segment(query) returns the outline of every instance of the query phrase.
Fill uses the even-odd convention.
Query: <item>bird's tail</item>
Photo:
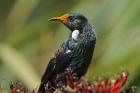
[[[41,83],[38,90],[38,93],[46,93],[48,86],[50,86],[53,81],[52,79],[53,75],[54,61],[54,59],[51,59],[48,65],[48,67],[47,67],[45,72],[43,76],[42,75]],[[52,91],[51,93],[53,93]],[[50,84],[49,85],[49,83],[50,83]],[[47,93],[48,93],[48,92],[47,91]],[[50,93],[50,92],[49,91],[49,93]]]
[[[53,93],[55,91],[54,88],[54,84],[53,86],[52,82],[46,81],[48,82],[41,82],[40,87],[39,85],[38,93]]]

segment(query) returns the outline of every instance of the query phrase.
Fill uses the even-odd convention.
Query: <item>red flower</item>
[[[124,71],[119,74],[117,79],[112,80],[106,79],[105,79],[100,82],[93,83],[89,82],[84,79],[80,79],[79,81],[75,82],[73,80],[74,77],[73,76],[71,72],[72,71],[68,71],[67,75],[66,76],[67,86],[64,85],[63,88],[57,87],[57,82],[59,75],[56,79],[56,85],[55,92],[53,93],[122,93],[121,89],[124,85],[126,82],[128,78],[128,73]],[[17,86],[17,85],[12,82],[10,83],[11,93],[27,93],[27,89],[22,87]],[[132,93],[134,91],[134,87],[131,87],[127,88],[127,89],[123,91],[123,93]],[[46,91],[46,93],[50,93],[49,90],[50,86],[49,82],[43,87],[45,87]],[[33,93],[37,93],[34,89],[32,92]]]

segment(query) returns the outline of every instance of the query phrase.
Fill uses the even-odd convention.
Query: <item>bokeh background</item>
[[[59,16],[66,13],[71,12],[77,12],[85,15],[89,20],[95,26],[97,35],[97,42],[92,62],[90,66],[86,76],[88,79],[92,79],[93,76],[98,76],[105,75],[110,77],[114,77],[119,72],[123,70],[128,70],[130,74],[129,79],[127,85],[134,85],[138,86],[135,93],[140,93],[140,47],[140,0],[0,0],[0,85],[2,88],[0,91],[2,93],[9,93],[9,81],[19,81],[23,83],[27,87],[31,89],[35,88],[40,81],[39,81],[46,67],[49,60],[53,55],[55,51],[59,46],[67,37],[70,31],[65,27],[61,24],[56,22],[49,22],[48,19],[54,16]]]

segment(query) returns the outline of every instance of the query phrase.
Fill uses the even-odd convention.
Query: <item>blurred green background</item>
[[[91,23],[93,23],[96,29],[97,37],[98,37],[93,59],[86,76],[90,79],[94,76],[99,76],[104,74],[108,76],[114,77],[117,73],[123,70],[128,70],[130,74],[129,76],[128,85],[136,85],[137,89],[135,93],[140,93],[140,58],[140,0],[0,0],[0,84],[3,89],[0,89],[0,93],[9,93],[9,80],[22,82],[25,86],[31,89],[36,88],[40,81],[40,77],[41,77],[46,67],[49,60],[53,55],[55,51],[68,35],[70,31],[60,23],[53,23],[48,21],[48,19],[54,16],[59,16],[66,13],[71,12],[77,12],[83,14],[88,18]]]

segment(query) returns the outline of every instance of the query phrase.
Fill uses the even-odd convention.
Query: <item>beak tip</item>
[[[48,21],[56,21],[58,19],[55,17],[53,18],[48,19]]]

